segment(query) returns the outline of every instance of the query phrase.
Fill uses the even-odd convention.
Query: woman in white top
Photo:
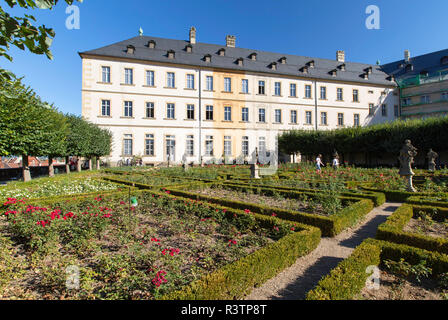
[[[338,169],[339,163],[338,157],[335,157],[333,160],[333,161],[332,165],[334,169]]]
[[[321,172],[321,166],[325,166],[324,165],[321,160],[322,155],[320,153],[316,159],[316,168],[319,173]]]

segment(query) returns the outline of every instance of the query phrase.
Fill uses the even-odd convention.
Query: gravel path
[[[246,300],[298,300],[305,299],[307,292],[314,288],[322,277],[326,275],[340,262],[351,254],[355,247],[359,245],[365,238],[375,238],[377,227],[387,219],[401,204],[386,202],[385,204],[373,209],[370,213],[366,215],[365,219],[357,225],[344,231],[335,237],[331,238],[322,238],[319,245],[314,251],[307,255],[298,259],[292,266],[284,270],[276,276],[259,287],[254,289],[246,298]]]

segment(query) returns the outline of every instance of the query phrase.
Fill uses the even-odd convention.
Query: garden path
[[[365,219],[353,227],[345,230],[333,238],[326,237],[322,238],[317,248],[309,254],[298,259],[294,264],[277,275],[259,287],[254,289],[246,298],[246,300],[298,300],[305,299],[307,292],[314,288],[323,276],[327,275],[340,262],[347,257],[353,252],[354,248],[367,238],[375,238],[377,227],[382,223],[397,209],[401,206],[401,203],[395,203],[387,202],[382,205],[373,209],[370,213],[366,215]]]

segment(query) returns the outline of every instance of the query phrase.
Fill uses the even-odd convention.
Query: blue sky
[[[145,35],[187,40],[189,27],[196,26],[198,42],[225,44],[225,35],[230,34],[237,36],[237,46],[247,48],[292,54],[334,59],[336,50],[345,50],[347,61],[373,63],[379,60],[384,63],[402,59],[404,50],[408,48],[413,56],[448,48],[446,33],[448,22],[445,15],[448,10],[448,0],[421,1],[417,0],[344,0],[340,1],[328,0],[305,1],[301,0],[192,0],[188,1],[172,0],[86,0],[80,5],[80,30],[69,30],[64,26],[68,16],[65,12],[67,5],[62,1],[52,10],[32,10],[39,23],[55,29],[56,36],[52,46],[54,60],[49,60],[45,57],[16,49],[10,50],[14,57],[13,64],[0,59],[1,66],[24,78],[24,82],[29,85],[46,101],[55,103],[60,111],[81,114],[81,61],[78,52],[94,49],[136,36],[141,25]],[[380,30],[370,30],[365,27],[365,21],[368,16],[365,12],[368,5],[377,5],[380,10]],[[7,8],[13,14],[22,14],[21,10]],[[1,7],[6,8],[4,1],[0,0]]]

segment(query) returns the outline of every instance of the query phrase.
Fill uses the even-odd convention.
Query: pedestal
[[[259,174],[259,168],[257,164],[251,164],[251,178],[254,179],[260,179]]]
[[[414,176],[410,175],[405,175],[407,176],[404,176],[407,182],[407,191],[410,192],[417,192],[417,191],[413,186],[412,177]]]

